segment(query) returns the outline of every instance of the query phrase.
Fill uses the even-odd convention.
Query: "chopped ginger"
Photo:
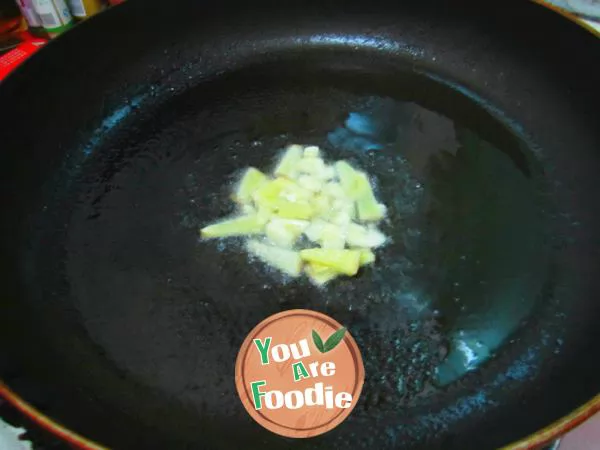
[[[385,235],[378,230],[373,228],[369,228],[353,223],[347,226],[347,241],[350,246],[357,247],[375,248],[384,244],[386,240]]]
[[[319,286],[321,286],[327,283],[340,275],[339,273],[329,267],[314,263],[310,263],[305,266],[305,271],[308,276],[313,283]]]
[[[275,208],[278,216],[283,218],[292,219],[310,219],[314,214],[314,207],[307,201],[293,202],[281,199],[279,199],[275,204]]]
[[[260,171],[250,166],[246,171],[243,176],[234,195],[235,200],[240,203],[248,203],[251,199],[253,193],[263,184],[267,181],[267,176]]]
[[[371,249],[359,249],[360,253],[360,257],[359,262],[360,262],[360,266],[363,266],[371,264],[375,262],[376,258],[374,253]]]
[[[344,249],[345,245],[345,233],[343,229],[339,226],[330,223],[326,223],[323,228],[319,241],[323,249]]]
[[[377,202],[368,178],[364,172],[358,172],[355,179],[355,196],[357,204],[358,215],[361,221],[377,221],[382,219],[385,215],[385,207]]]
[[[248,215],[218,222],[201,229],[201,236],[205,238],[213,238],[237,236],[250,235],[258,234],[262,233],[266,222],[257,214],[253,215]]]
[[[345,161],[339,161],[334,165],[340,180],[340,184],[345,194],[346,198],[354,200],[356,198],[357,188],[357,173],[353,167],[349,163]]]
[[[304,158],[316,158],[320,157],[320,151],[319,147],[315,146],[307,146],[304,150],[303,154]]]
[[[300,255],[303,260],[312,263],[316,263],[331,268],[338,272],[348,275],[355,275],[358,271],[360,260],[360,251],[357,250],[313,248],[300,251]]]
[[[303,147],[299,145],[290,145],[287,149],[276,168],[274,172],[278,176],[282,176],[290,178],[294,178],[297,172],[297,168],[299,163],[302,158],[303,154]]]
[[[265,232],[268,239],[275,244],[284,248],[292,248],[295,243],[302,233],[309,225],[309,221],[275,218],[274,218],[266,225]]]
[[[240,216],[224,220],[202,228],[200,232],[203,238],[214,238],[234,236],[258,236],[263,238],[247,240],[247,251],[274,268],[295,277],[303,273],[316,285],[323,285],[341,275],[355,276],[360,267],[374,263],[376,259],[373,249],[385,245],[386,237],[375,225],[385,216],[386,208],[376,198],[367,173],[355,169],[349,162],[342,160],[329,165],[318,146],[289,145],[286,149],[272,174],[266,174],[253,167],[248,168],[243,174],[232,196],[233,200],[237,203]],[[315,248],[303,249],[307,241],[312,242]]]

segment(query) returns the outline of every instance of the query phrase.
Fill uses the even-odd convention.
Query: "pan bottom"
[[[275,442],[283,449],[289,443],[257,429],[238,401],[233,380],[235,356],[247,332],[266,316],[291,308],[310,308],[330,315],[350,328],[363,354],[367,379],[361,400],[345,425],[311,442],[311,448],[330,448],[348,444],[392,448],[403,433],[428,440],[452,422],[493,406],[493,402],[471,394],[487,370],[494,372],[508,363],[509,340],[534,310],[545,307],[544,297],[550,289],[552,254],[548,245],[549,223],[544,180],[534,153],[519,136],[484,107],[441,82],[410,71],[364,75],[291,60],[282,68],[264,64],[223,76],[170,99],[152,112],[152,117],[131,118],[116,126],[111,135],[85,151],[37,219],[30,261],[34,268],[31,280],[53,299],[42,308],[66,328],[78,328],[87,341],[85,362],[112,374],[110,384],[102,375],[89,383],[120,386],[105,395],[125,409],[137,408],[142,419],[155,428],[166,428],[175,419],[186,440],[210,435],[225,448],[239,442]],[[319,289],[302,280],[291,280],[249,261],[238,242],[199,241],[198,228],[231,212],[229,197],[234,179],[247,165],[267,169],[277,152],[289,143],[319,144],[330,158],[348,159],[375,176],[377,195],[391,209],[382,229],[392,242],[381,250],[378,262],[355,278],[337,280]],[[356,426],[377,426],[380,431],[356,442]],[[467,402],[453,412],[439,406],[449,397]],[[73,349],[64,357],[70,365],[82,365]],[[223,440],[225,429],[234,423],[239,433]],[[42,269],[48,261],[61,269],[50,273]],[[127,390],[139,394],[116,395]]]

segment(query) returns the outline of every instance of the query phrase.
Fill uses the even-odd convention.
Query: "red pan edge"
[[[533,450],[547,444],[560,437],[584,422],[589,418],[600,411],[600,393],[598,395],[567,415],[544,428],[520,440],[508,445],[499,450]],[[28,418],[35,423],[73,447],[83,450],[111,450],[80,435],[43,414],[19,396],[0,380],[0,396]],[[600,38],[600,33],[575,15],[567,11],[548,3],[544,0],[531,0],[534,2],[548,8],[574,22]]]
[[[75,448],[83,450],[109,450],[108,448],[101,445],[78,434],[50,418],[39,411],[19,396],[14,392],[0,380],[0,396],[28,418],[35,423]]]
[[[531,435],[530,435],[499,450],[534,450],[553,441],[579,425],[596,413],[600,411],[600,394],[595,397],[568,415]],[[75,448],[83,450],[111,450],[78,434],[43,414],[16,394],[0,380],[0,396],[7,401],[28,418],[38,425],[66,442]]]

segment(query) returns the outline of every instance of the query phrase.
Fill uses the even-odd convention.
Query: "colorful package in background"
[[[107,6],[103,0],[68,0],[69,8],[70,6],[71,13],[75,18],[81,20],[92,16],[103,10]]]
[[[15,0],[20,10],[28,25],[28,28],[31,34],[41,37],[45,37],[46,33],[42,24],[41,18],[40,17],[35,10],[33,0]]]
[[[73,26],[74,21],[69,8],[66,4],[64,0],[33,0],[34,8],[40,18],[44,28],[50,37],[55,37]]]

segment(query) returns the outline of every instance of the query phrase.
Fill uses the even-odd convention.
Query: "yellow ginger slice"
[[[360,258],[359,260],[360,266],[363,266],[371,264],[375,262],[376,258],[376,257],[373,251],[369,249],[363,248],[359,249],[356,249],[360,251]]]
[[[307,275],[312,283],[318,286],[324,285],[340,275],[337,271],[326,266],[314,263],[310,263],[305,266],[304,270]]]
[[[298,164],[302,158],[304,150],[302,146],[298,145],[291,145],[287,147],[287,148],[274,171],[275,175],[290,178],[295,178],[298,170]]]
[[[312,196],[311,192],[299,186],[294,182],[284,178],[278,178],[264,184],[257,189],[252,196],[253,200],[259,208],[274,210],[276,209],[279,202],[283,200],[291,202],[304,201],[308,200]]]
[[[245,172],[239,183],[235,193],[234,194],[234,200],[242,204],[250,202],[255,191],[267,182],[267,176],[257,169],[250,167]]]
[[[358,270],[360,261],[360,251],[356,250],[335,249],[311,248],[312,249],[301,250],[300,255],[303,260],[312,263],[316,263],[330,268],[340,273],[351,276],[356,274]]]
[[[344,192],[346,197],[352,200],[356,198],[357,190],[357,171],[346,161],[342,160],[335,163],[335,168],[337,173],[340,180],[340,184]]]
[[[281,199],[280,199],[274,203],[277,216],[282,218],[307,220],[313,217],[315,212],[314,208],[309,202],[305,201],[293,202]]]
[[[355,194],[358,216],[361,221],[377,221],[383,219],[386,211],[384,206],[377,202],[367,175],[363,172],[358,172],[355,181]]]
[[[237,236],[241,236],[259,234],[263,232],[266,222],[265,218],[257,214],[247,215],[221,221],[210,225],[201,229],[200,233],[203,238],[215,238]]]

